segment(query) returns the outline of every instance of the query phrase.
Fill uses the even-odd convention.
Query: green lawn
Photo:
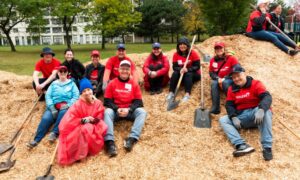
[[[44,46],[16,46],[17,52],[11,52],[10,47],[6,46],[0,46],[0,70],[6,71],[13,72],[20,75],[31,75],[33,71],[36,62],[40,57],[40,52]],[[100,50],[101,57],[101,60],[111,56],[115,55],[116,49],[116,44],[106,44],[106,49],[101,51],[99,43],[90,45],[73,45],[72,48],[75,54],[75,58],[79,60],[84,63],[85,62],[90,61],[90,56],[89,58],[90,51],[95,49]],[[126,44],[126,48],[127,54],[134,53],[147,53],[151,51],[151,44]],[[66,48],[65,45],[54,45],[50,46],[56,54],[56,56],[62,63],[64,59],[63,53]],[[163,51],[168,51],[175,48],[177,44],[162,44]]]

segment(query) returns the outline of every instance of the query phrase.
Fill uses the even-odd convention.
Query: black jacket
[[[275,13],[271,13],[269,14],[273,17],[271,19],[272,23],[273,23],[283,31],[284,33],[285,23],[284,18],[281,16],[278,17]],[[270,31],[276,32],[277,31],[276,28],[269,23],[267,25],[267,30]],[[282,25],[279,27],[279,22]]]
[[[98,71],[98,80],[97,78],[98,83],[101,83],[101,85],[103,81],[104,69],[105,71],[105,66],[101,65],[103,64],[98,63],[97,67],[94,67],[94,66],[92,63],[86,66],[85,74],[84,76],[88,79],[90,79],[91,74],[93,70],[97,69]]]
[[[67,67],[69,72],[71,76],[72,77],[77,80],[79,80],[83,78],[85,72],[85,68],[82,63],[78,60],[74,59],[73,58],[70,62],[66,60],[61,64]]]

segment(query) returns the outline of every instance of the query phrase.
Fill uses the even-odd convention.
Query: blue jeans
[[[34,139],[36,142],[40,142],[42,139],[46,134],[53,123],[54,123],[54,128],[53,126],[52,132],[53,132],[57,135],[59,134],[59,130],[58,127],[60,122],[64,115],[67,111],[67,109],[63,110],[60,110],[58,113],[56,120],[54,119],[50,110],[48,109],[47,108],[43,115],[40,123],[37,130],[36,135]]]
[[[270,110],[266,111],[265,114],[263,121],[261,125],[257,125],[254,123],[255,115],[258,109],[258,107],[257,107],[253,109],[246,109],[236,117],[240,119],[242,128],[249,128],[258,127],[258,128],[260,132],[260,140],[263,147],[264,148],[272,148],[272,114]],[[237,145],[245,143],[245,140],[241,138],[241,137],[238,131],[235,127],[232,121],[227,115],[222,117],[218,120],[225,133],[233,145]]]
[[[263,30],[259,31],[253,32],[248,33],[249,36],[255,39],[259,40],[263,40],[271,42],[280,49],[285,52],[288,53],[288,47],[287,49],[286,45],[291,47],[294,48],[295,48],[295,45],[289,40],[286,37],[279,33],[268,31]]]
[[[215,111],[219,111],[220,109],[220,92],[221,90],[218,83],[218,80],[212,80],[211,83],[211,89],[212,105],[212,110]],[[229,78],[225,79],[222,83],[222,87],[225,94],[227,95],[227,91],[230,85],[232,85],[233,82],[232,79]]]
[[[143,108],[137,108],[133,113],[134,122],[132,127],[131,130],[129,137],[132,137],[136,139],[139,139],[144,123],[146,119],[147,113]],[[115,112],[110,108],[107,108],[105,111],[104,116],[104,120],[106,124],[108,127],[106,135],[104,138],[105,141],[109,140],[113,140],[114,142],[114,130],[113,125],[114,127],[114,121],[118,119]]]

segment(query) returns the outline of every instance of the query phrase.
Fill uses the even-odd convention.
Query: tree
[[[64,33],[65,31],[65,39],[68,48],[71,48],[71,37],[70,32],[72,29],[72,24],[74,23],[76,15],[84,15],[87,6],[90,1],[91,0],[49,0],[49,5],[51,8],[51,15],[56,17],[62,22]]]
[[[198,41],[200,41],[200,34],[204,32],[205,31],[204,20],[202,12],[198,4],[194,2],[190,1],[189,1],[185,3],[185,5],[188,10],[187,14],[184,16],[183,20],[184,28],[186,32],[191,32],[191,34],[197,34],[198,36]]]
[[[10,36],[10,33],[13,28],[14,27],[18,24],[25,21],[26,20],[30,21],[31,18],[35,17],[39,17],[43,16],[43,13],[42,8],[45,6],[44,1],[40,0],[1,0],[0,7],[0,28],[5,35],[10,45],[11,49],[11,51],[15,52],[16,50],[15,46]]]
[[[96,32],[101,32],[102,38],[102,49],[105,49],[105,37],[113,37],[126,34],[133,26],[141,21],[141,15],[139,12],[133,11],[133,6],[129,0],[96,0],[90,4],[88,13],[89,15],[90,24],[86,26],[86,30],[90,30]]]
[[[227,1],[212,0],[206,1],[208,0],[197,0],[202,11],[206,19],[208,24],[207,26],[211,35],[221,34],[222,35],[230,34],[240,32],[241,28],[245,27],[249,17],[250,10],[249,3],[253,2],[251,1],[253,0],[225,0]]]

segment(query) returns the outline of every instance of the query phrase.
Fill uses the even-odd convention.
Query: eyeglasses
[[[130,68],[119,68],[121,72],[122,71],[130,71]]]

